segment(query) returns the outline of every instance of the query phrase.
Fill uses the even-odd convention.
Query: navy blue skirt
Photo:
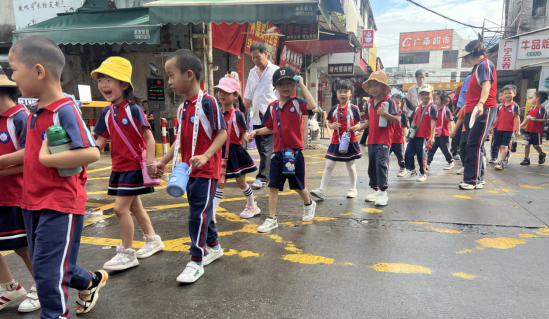
[[[231,144],[229,148],[229,155],[227,165],[226,174],[226,178],[237,178],[246,174],[253,172],[257,170],[257,168],[254,162],[246,150],[241,145],[237,144]],[[225,158],[225,145],[223,145],[222,150],[222,158]]]
[[[27,238],[25,226],[22,215],[22,211],[20,207],[4,206],[0,206],[0,251],[4,251],[15,250],[27,247]]]
[[[329,147],[325,158],[330,160],[337,161],[347,162],[353,160],[358,159],[362,157],[361,150],[360,150],[358,142],[349,143],[348,152],[345,154],[341,154],[339,151],[339,144],[332,143]]]
[[[135,171],[117,172],[111,172],[110,181],[109,179],[108,195],[117,196],[133,196],[147,194],[154,192],[154,187],[144,186],[142,171],[140,170],[133,170]]]

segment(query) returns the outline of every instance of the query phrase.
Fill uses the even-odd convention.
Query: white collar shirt
[[[277,91],[275,91],[272,84],[274,71],[275,72],[279,67],[273,64],[269,61],[260,78],[257,73],[257,66],[250,70],[249,76],[247,80],[245,91],[244,98],[252,101],[253,112],[252,125],[261,125],[262,123],[258,112],[265,114],[270,103],[280,98]]]

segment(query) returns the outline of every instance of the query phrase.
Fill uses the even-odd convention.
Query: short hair
[[[58,79],[60,79],[65,63],[65,58],[62,51],[55,42],[43,36],[33,35],[22,39],[16,42],[12,47],[10,51],[14,52],[17,56],[17,59],[23,63],[29,69],[38,64],[42,65],[47,70],[53,74]]]
[[[19,88],[11,87],[0,87],[0,96],[2,95],[6,96],[16,104],[19,104],[18,99],[20,97],[20,93],[18,89]]]
[[[517,88],[515,85],[509,84],[507,85],[506,85],[500,90],[501,92],[502,93],[507,90],[509,90],[516,94]]]
[[[537,91],[534,93],[539,100],[541,104],[548,100],[548,96],[547,92],[543,91]]]
[[[415,73],[415,76],[416,80],[419,76],[423,75],[426,75],[425,71],[422,69],[418,69]]]
[[[355,79],[353,78],[349,79],[345,79],[343,80],[339,78],[336,78],[335,81],[336,87],[336,91],[343,90],[350,90],[352,94],[353,90],[354,92],[354,87]]]
[[[503,94],[504,90],[504,88],[498,90],[498,95],[501,94]]]
[[[196,53],[188,49],[181,49],[174,52],[169,56],[167,60],[176,59],[175,63],[177,68],[179,69],[181,73],[185,73],[186,71],[191,70],[195,75],[195,80],[199,81],[203,70],[203,66],[201,61],[196,54]]]
[[[439,96],[440,99],[444,107],[449,101],[449,97],[445,91],[440,91],[440,92],[435,94],[435,96]]]
[[[266,52],[266,47],[264,43],[260,42],[254,42],[250,47],[250,53],[256,50],[260,50],[258,51],[262,54]]]

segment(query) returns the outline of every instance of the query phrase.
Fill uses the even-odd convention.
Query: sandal
[[[92,310],[96,303],[99,295],[99,290],[104,287],[108,278],[108,273],[104,270],[99,270],[94,273],[92,281],[92,287],[86,290],[82,290],[78,292],[77,303],[83,307],[84,307],[84,311],[81,314],[87,313]],[[80,294],[91,295],[91,299],[86,301],[80,298]]]
[[[261,189],[263,186],[263,182],[258,179],[257,179],[253,182],[252,186],[254,189],[255,190]]]

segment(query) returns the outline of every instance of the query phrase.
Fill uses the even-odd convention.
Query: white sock
[[[332,172],[335,167],[336,162],[328,159],[326,163],[326,165],[322,178],[320,188],[321,189],[325,190],[331,178]]]
[[[5,290],[9,292],[11,291],[15,291],[17,289],[18,285],[19,284],[12,279],[12,281],[7,283],[1,283],[0,286],[1,287]]]
[[[353,159],[352,161],[346,162],[346,165],[349,175],[351,187],[351,189],[356,189],[357,175],[355,162]]]
[[[223,197],[223,195],[224,189],[221,189],[217,188],[216,191],[213,201],[213,209],[214,215]]]
[[[248,184],[246,188],[242,190],[245,197],[248,205],[253,205],[254,203],[254,197],[252,188],[251,188]]]

